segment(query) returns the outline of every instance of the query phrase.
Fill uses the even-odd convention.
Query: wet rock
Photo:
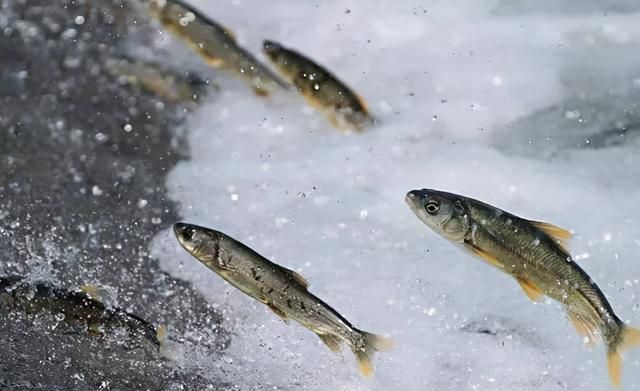
[[[111,304],[152,324],[168,325],[171,338],[210,349],[213,358],[229,344],[229,336],[222,324],[222,316],[186,283],[162,273],[147,248],[154,235],[178,219],[173,204],[165,197],[164,176],[187,152],[182,136],[187,104],[164,100],[148,91],[121,82],[104,68],[105,61],[118,57],[129,40],[146,41],[144,17],[125,1],[39,0],[20,1],[0,0],[0,141],[0,275],[19,274],[34,280],[49,282],[58,289],[71,291],[89,283],[111,292]],[[123,349],[121,342],[127,338],[96,339],[89,334],[46,332],[48,322],[38,324],[28,312],[0,310],[0,338],[3,342],[3,358],[0,362],[0,389],[95,390],[188,389],[218,389],[221,385],[201,376],[196,369],[183,369],[163,356],[144,349]]]

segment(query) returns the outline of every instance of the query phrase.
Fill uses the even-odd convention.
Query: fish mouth
[[[417,208],[421,200],[425,198],[428,194],[426,189],[421,189],[423,190],[412,190],[407,193],[405,197],[405,201],[409,206],[412,210],[413,209]]]
[[[179,222],[178,222],[173,225],[173,228],[175,235],[179,237],[188,229],[189,225],[185,223]]]
[[[270,54],[275,54],[279,51],[281,50],[282,46],[275,42],[276,41],[264,40],[263,43],[263,49],[265,53]]]
[[[192,239],[196,230],[196,226],[189,224],[181,222],[174,223],[173,229],[174,233],[180,244],[186,247],[187,245]]]

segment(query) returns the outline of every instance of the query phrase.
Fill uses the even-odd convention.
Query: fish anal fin
[[[571,232],[563,228],[544,222],[534,221],[530,221],[531,224],[546,234],[557,242],[565,251],[569,252],[569,247],[567,242],[572,239],[573,236]]]
[[[284,312],[274,305],[270,303],[266,303],[267,306],[278,316],[286,323],[288,324],[289,322],[289,320],[287,316]]]
[[[541,289],[534,284],[530,281],[523,278],[516,277],[516,279],[519,284],[529,299],[535,302],[539,302],[543,299],[544,294]]]
[[[579,335],[583,336],[588,338],[587,345],[594,345],[599,339],[600,341],[599,332],[597,326],[587,320],[583,317],[577,314],[569,313],[569,318],[571,322],[574,326]]]
[[[339,352],[341,349],[341,342],[342,342],[340,338],[330,334],[317,334],[324,344],[333,352]]]
[[[466,248],[474,254],[495,267],[502,269],[504,269],[504,265],[493,255],[485,251],[480,248],[469,242],[465,242],[464,244]]]

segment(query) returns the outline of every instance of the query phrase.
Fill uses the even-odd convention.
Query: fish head
[[[198,259],[203,255],[209,252],[210,243],[212,243],[212,235],[216,232],[206,228],[186,223],[178,222],[173,225],[174,233],[179,242],[185,250]]]
[[[465,210],[463,197],[453,194],[430,189],[421,189],[408,192],[405,198],[406,202],[419,219],[437,233],[449,240],[456,242],[463,242],[470,233],[471,227],[469,215]]]
[[[290,82],[294,76],[300,72],[301,67],[295,57],[291,55],[291,52],[275,41],[265,40],[263,42],[263,52],[282,76]]]

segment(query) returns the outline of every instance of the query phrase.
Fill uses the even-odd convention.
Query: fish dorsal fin
[[[533,221],[529,221],[533,226],[542,231],[553,239],[568,253],[569,249],[568,241],[572,239],[572,233],[565,229],[545,222]]]
[[[228,28],[224,27],[222,27],[223,30],[225,34],[231,41],[235,43],[236,41],[236,35],[234,31]]]
[[[324,344],[333,352],[339,352],[341,349],[341,342],[340,338],[330,334],[317,334]]]
[[[90,298],[98,302],[102,302],[103,298],[99,291],[99,289],[96,285],[90,284],[85,284],[80,287],[80,291],[84,292]]]
[[[369,115],[369,109],[368,105],[366,101],[361,95],[357,94],[355,94],[357,100],[359,104],[363,110],[365,114]]]
[[[497,268],[504,269],[504,265],[493,255],[483,250],[470,242],[464,242],[464,247],[475,255]]]
[[[310,284],[309,283],[303,276],[296,272],[292,270],[289,269],[285,269],[292,278],[295,281],[301,285],[306,289],[308,288]]]
[[[541,301],[544,295],[541,289],[528,280],[521,278],[515,278],[520,285],[525,293],[533,302],[537,302]]]

